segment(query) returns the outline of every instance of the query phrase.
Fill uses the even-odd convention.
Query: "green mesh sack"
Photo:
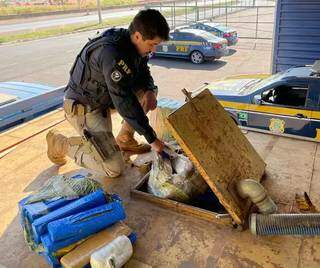
[[[29,198],[26,204],[28,204],[46,200],[56,198],[75,198],[81,196],[83,196],[96,191],[101,188],[102,188],[101,184],[94,180],[88,177],[84,177],[76,178],[68,177],[64,175],[57,175],[52,177],[47,181],[43,187],[42,187]]]

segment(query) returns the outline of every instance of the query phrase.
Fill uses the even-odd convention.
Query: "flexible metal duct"
[[[255,235],[313,235],[320,235],[320,214],[319,213],[315,214],[273,214],[269,215],[255,214],[251,214],[249,219],[249,223],[251,232]]]
[[[242,180],[238,182],[237,186],[237,190],[240,196],[244,199],[248,197],[249,197],[254,204],[258,207],[260,212],[263,214],[269,214],[273,213],[277,211],[277,206],[269,196],[263,186],[258,182],[254,180],[250,179],[245,179],[247,180]]]

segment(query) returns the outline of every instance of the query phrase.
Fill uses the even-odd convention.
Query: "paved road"
[[[33,41],[14,44],[0,45],[0,81],[20,81],[42,83],[56,86],[60,86],[66,84],[68,80],[68,72],[78,52],[88,39],[88,37],[95,35],[95,31],[89,31]],[[184,87],[190,89],[194,89],[204,82],[234,74],[249,73],[270,72],[271,52],[271,46],[272,40],[257,40],[240,39],[239,44],[231,49],[231,55],[214,62],[210,62],[200,65],[195,65],[186,60],[166,59],[157,58],[150,61],[152,73],[160,89],[160,95],[171,96],[175,96],[180,93],[180,89]],[[243,34],[251,34],[254,29],[247,29],[241,28]],[[242,11],[236,15],[245,16],[250,10],[248,11]],[[273,25],[267,24],[264,32],[273,28]]]
[[[20,81],[42,83],[57,86],[66,84],[68,80],[68,72],[74,60],[76,55],[86,41],[88,36],[93,35],[93,31],[74,34],[11,45],[6,45],[0,46],[0,81]],[[231,50],[231,55],[214,62],[210,62],[200,65],[195,65],[190,62],[185,60],[165,59],[157,58],[150,61],[151,69],[155,80],[160,89],[160,96],[176,97],[181,95],[181,89],[185,87],[188,89],[194,89],[199,86],[204,82],[234,74],[268,72],[270,71],[271,49],[271,41],[249,42],[248,40],[244,40]]]

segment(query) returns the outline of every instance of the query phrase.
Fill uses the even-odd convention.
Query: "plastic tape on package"
[[[41,241],[46,252],[55,252],[60,249],[78,241],[87,238],[88,236],[101,230],[112,224],[125,218],[125,213],[123,208],[120,202],[113,202],[88,211],[87,211],[53,222],[51,222],[48,226],[49,233],[41,237]],[[56,240],[54,242],[52,238]]]
[[[73,214],[81,212],[107,203],[106,197],[102,189],[83,197],[76,200],[48,214],[37,219],[32,223],[32,227],[34,239],[36,243],[40,243],[40,236],[47,232],[47,226],[49,222],[69,216]]]
[[[125,218],[125,212],[121,202],[115,201],[78,214],[73,215],[62,219],[51,222],[48,225],[48,230],[50,237],[52,241],[57,241],[79,236],[85,235],[87,236],[100,230],[116,222]]]

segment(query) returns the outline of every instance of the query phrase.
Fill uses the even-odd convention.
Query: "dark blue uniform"
[[[147,63],[149,57],[141,57],[131,40],[129,31],[125,29],[110,29],[101,34],[100,36],[89,41],[84,47],[77,57],[75,62],[70,72],[70,79],[66,89],[65,99],[72,99],[86,106],[90,107],[90,110],[97,109],[104,110],[110,108],[115,108],[119,113],[139,134],[144,136],[150,144],[156,139],[156,135],[149,123],[148,119],[143,110],[135,94],[139,90],[151,90],[155,91],[157,89],[151,76]]]

